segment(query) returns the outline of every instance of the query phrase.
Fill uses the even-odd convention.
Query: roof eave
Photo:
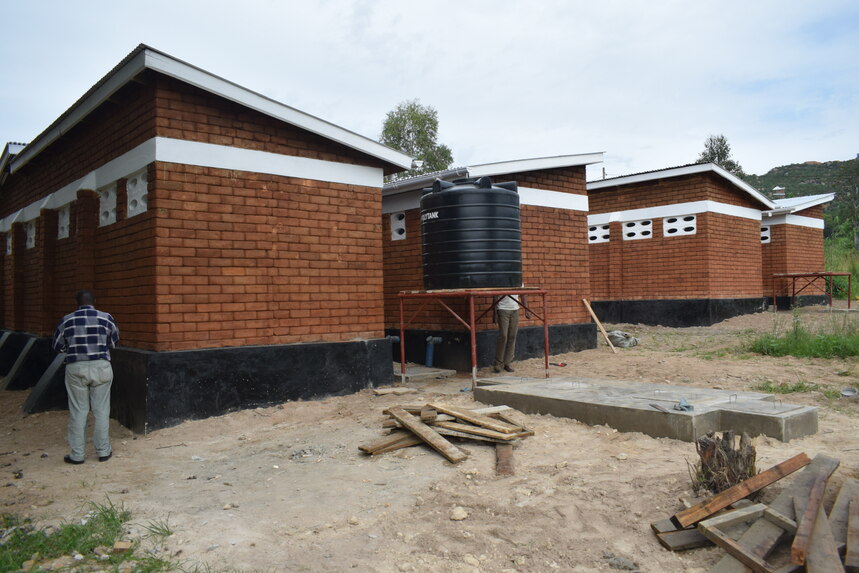
[[[770,209],[776,209],[777,205],[739,178],[715,164],[707,163],[703,164],[697,164],[628,176],[614,178],[607,180],[590,182],[586,185],[589,191],[674,177],[711,172],[719,175],[750,195],[755,199]]]
[[[388,164],[386,170],[394,172],[411,168],[411,157],[377,142],[311,115],[290,107],[144,45],[140,45],[126,60],[104,78],[23,150],[11,163],[11,173],[19,170],[53,142],[71,129],[112,95],[144,70],[149,69],[175,78],[240,104],[244,106],[342,144],[358,151],[377,158]]]

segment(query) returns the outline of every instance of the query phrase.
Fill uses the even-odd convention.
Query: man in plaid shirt
[[[66,353],[65,383],[67,388],[69,408],[68,440],[71,452],[63,458],[67,464],[84,464],[85,435],[88,413],[92,409],[94,419],[93,442],[100,462],[108,461],[113,456],[109,438],[110,391],[114,373],[110,361],[110,348],[114,348],[119,339],[119,330],[112,316],[94,308],[95,298],[90,290],[82,290],[76,294],[77,310],[65,316],[57,327],[53,343],[54,350]]]

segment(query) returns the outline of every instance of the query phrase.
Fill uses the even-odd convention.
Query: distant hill
[[[785,188],[786,197],[794,197],[827,193],[839,191],[834,181],[843,162],[839,161],[819,162],[810,161],[799,164],[793,164],[776,167],[763,175],[746,175],[743,180],[768,197],[772,197],[772,189],[777,186]]]

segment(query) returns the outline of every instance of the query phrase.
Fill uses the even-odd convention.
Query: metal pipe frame
[[[780,273],[772,275],[773,306],[776,311],[778,307],[776,303],[777,291],[776,284],[778,279],[789,279],[791,283],[790,291],[791,295],[791,300],[795,301],[796,296],[811,286],[819,290],[821,288],[814,282],[819,278],[824,278],[824,283],[822,291],[827,298],[829,307],[832,307],[832,293],[839,292],[847,294],[847,308],[851,310],[852,286],[852,277],[851,273],[845,272],[819,272],[817,273]],[[846,291],[839,286],[834,282],[834,277],[847,276],[848,284]],[[803,283],[797,291],[797,280],[805,279],[804,284]]]
[[[520,307],[540,320],[543,324],[545,377],[550,378],[549,362],[548,312],[546,298],[548,291],[537,287],[523,287],[515,289],[461,289],[422,291],[404,291],[399,293],[400,331],[401,384],[405,385],[406,373],[405,348],[405,330],[432,300],[437,302],[468,330],[470,337],[472,372],[472,392],[476,387],[477,365],[476,323],[494,309],[498,301],[494,301],[488,309],[476,317],[475,312],[475,297],[500,297],[510,295],[518,295],[523,296],[540,295],[542,304],[542,314],[535,311],[527,305],[517,300]],[[449,305],[444,302],[445,298],[464,299],[468,300],[468,321],[459,316]],[[405,299],[425,299],[422,305],[405,321],[404,303]]]

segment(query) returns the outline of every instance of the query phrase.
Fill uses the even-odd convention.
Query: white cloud
[[[402,100],[416,98],[439,110],[440,140],[450,146],[459,165],[537,156],[606,151],[606,171],[614,175],[693,162],[710,133],[725,133],[737,158],[748,172],[761,173],[779,164],[808,160],[846,159],[856,155],[855,133],[859,132],[859,70],[855,54],[859,41],[859,11],[849,0],[803,3],[726,1],[712,4],[680,2],[539,2],[442,0],[421,4],[390,0],[362,1],[277,2],[273,1],[150,2],[145,8],[108,1],[73,3],[57,1],[37,4],[19,2],[4,8],[8,27],[0,42],[4,57],[0,62],[0,141],[32,139],[140,42],[292,106],[375,139],[385,113]]]

